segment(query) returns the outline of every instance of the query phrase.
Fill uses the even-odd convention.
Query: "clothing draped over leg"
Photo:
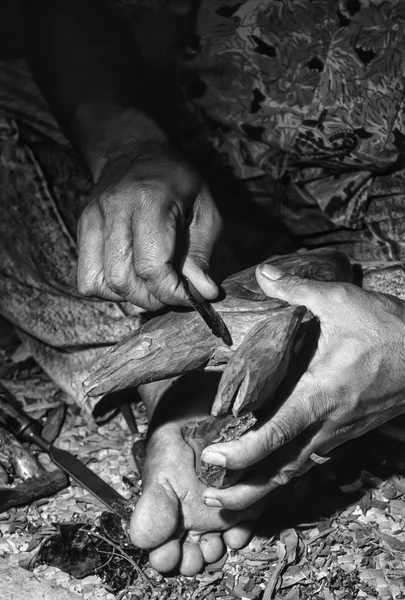
[[[249,200],[269,212],[277,226],[287,231],[295,248],[333,246],[344,251],[361,269],[364,288],[405,297],[405,122],[404,115],[405,11],[401,2],[288,1],[266,3],[261,0],[202,0],[196,19],[196,31],[180,54],[170,35],[163,39],[175,54],[170,64],[175,64],[189,112],[202,128],[217,158],[216,168],[230,171],[236,184],[249,191]],[[91,180],[57,125],[23,61],[5,61],[0,63],[0,314],[15,326],[34,357],[51,378],[81,405],[91,409],[80,385],[109,348],[139,327],[143,312],[125,303],[118,304],[81,297],[76,290],[76,225],[91,188]],[[134,2],[114,6],[133,22],[134,34],[152,68],[158,68],[159,53],[150,42],[155,25],[157,40],[166,21],[152,18],[167,2]],[[178,143],[199,155],[198,136],[193,140],[189,135]],[[141,35],[143,18],[150,24],[148,39]]]

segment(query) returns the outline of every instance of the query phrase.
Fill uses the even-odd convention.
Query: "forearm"
[[[131,146],[139,149],[165,141],[165,136],[161,129],[145,109],[149,102],[143,81],[143,70],[141,58],[131,34],[101,2],[91,0],[24,0],[25,35],[27,59],[37,82],[65,133],[83,157],[96,181],[107,159],[115,154],[120,147]]]

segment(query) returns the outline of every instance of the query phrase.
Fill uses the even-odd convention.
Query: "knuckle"
[[[109,192],[103,192],[99,194],[98,199],[98,203],[100,207],[101,211],[104,216],[109,215],[112,211],[112,209],[116,206],[118,199],[118,195],[116,191],[111,191]]]
[[[308,286],[308,282],[294,275],[284,274],[281,278],[276,281],[277,284],[281,284],[282,288],[285,292],[294,294],[300,291],[302,292],[306,290],[302,288],[303,284]]]
[[[348,303],[352,294],[352,288],[351,284],[343,283],[337,284],[332,284],[328,300],[331,304],[341,306],[346,306]]]
[[[108,205],[116,200],[119,193],[118,189],[114,186],[110,186],[107,188],[101,189],[97,189],[93,199],[94,203],[97,203],[101,208]]]
[[[272,485],[279,486],[283,486],[288,484],[291,480],[294,475],[295,471],[294,471],[290,469],[282,469],[278,474],[273,477],[270,483]]]
[[[287,428],[279,421],[270,422],[270,426],[264,429],[263,444],[266,450],[266,454],[285,445],[288,440]]]
[[[77,280],[77,289],[79,294],[86,297],[98,297],[102,296],[102,284],[101,277],[94,277],[84,276],[79,274]]]
[[[101,192],[98,198],[98,202],[101,213],[106,221],[107,222],[117,214],[127,213],[130,209],[129,199],[127,190],[120,190],[112,190],[108,192]]]
[[[232,461],[233,469],[242,469],[250,465],[252,461],[251,458],[251,450],[244,440],[242,435],[242,438],[233,442],[232,453],[233,460]]]
[[[119,273],[114,274],[110,274],[107,281],[107,287],[112,291],[116,293],[121,296],[125,297],[129,295],[131,288],[130,283],[126,279],[124,275]]]
[[[97,289],[92,283],[85,281],[78,281],[77,286],[78,293],[83,296],[87,297],[96,295]]]
[[[137,203],[141,208],[147,208],[152,205],[157,197],[164,197],[167,193],[166,187],[163,182],[155,181],[147,183],[146,182],[133,184],[131,188],[131,196]]]
[[[149,190],[148,187],[138,182],[132,182],[130,184],[122,182],[111,188],[100,192],[97,196],[97,202],[100,208],[101,212],[105,218],[111,217],[116,211],[131,213],[135,206],[138,206],[140,210],[143,210],[152,204],[155,196],[154,190]]]
[[[204,272],[208,272],[210,263],[211,252],[205,248],[201,247],[193,248],[189,253],[188,259],[196,265]]]
[[[136,273],[140,278],[146,282],[153,283],[157,283],[166,277],[169,271],[168,265],[159,265],[149,262],[148,263],[142,262],[138,262],[136,266]]]

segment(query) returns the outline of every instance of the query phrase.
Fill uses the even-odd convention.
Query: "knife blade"
[[[232,346],[232,338],[226,325],[220,315],[213,307],[209,301],[204,298],[187,278],[183,276],[183,283],[187,297],[191,305],[198,313],[200,315],[211,331],[216,337],[221,339],[228,347]]]
[[[24,442],[34,443],[49,455],[52,461],[63,470],[79,484],[102,502],[108,508],[114,512],[124,521],[129,522],[133,507],[126,499],[78,459],[69,452],[55,447],[41,436],[41,424],[23,412],[16,399],[4,386],[0,383],[0,421],[13,432],[15,436]]]

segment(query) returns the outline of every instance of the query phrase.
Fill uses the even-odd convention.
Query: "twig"
[[[103,569],[104,568],[112,561],[113,557],[118,556],[116,552],[109,552],[101,550],[99,548],[97,549],[100,554],[108,554],[109,556],[108,560],[97,568],[99,570]]]
[[[313,544],[313,543],[335,531],[336,531],[336,527],[331,527],[329,528],[324,530],[319,533],[309,540],[310,541],[305,542],[305,545],[309,546]]]
[[[140,568],[138,564],[119,546],[107,538],[90,530],[82,529],[82,531],[86,531],[90,535],[101,540],[115,548],[122,556],[124,558],[134,567],[140,577],[141,577],[154,589],[153,585],[149,579],[143,572]]]
[[[130,582],[131,582],[130,576],[128,576],[126,586],[118,595],[117,598],[117,600],[122,600],[128,591],[131,584]]]

